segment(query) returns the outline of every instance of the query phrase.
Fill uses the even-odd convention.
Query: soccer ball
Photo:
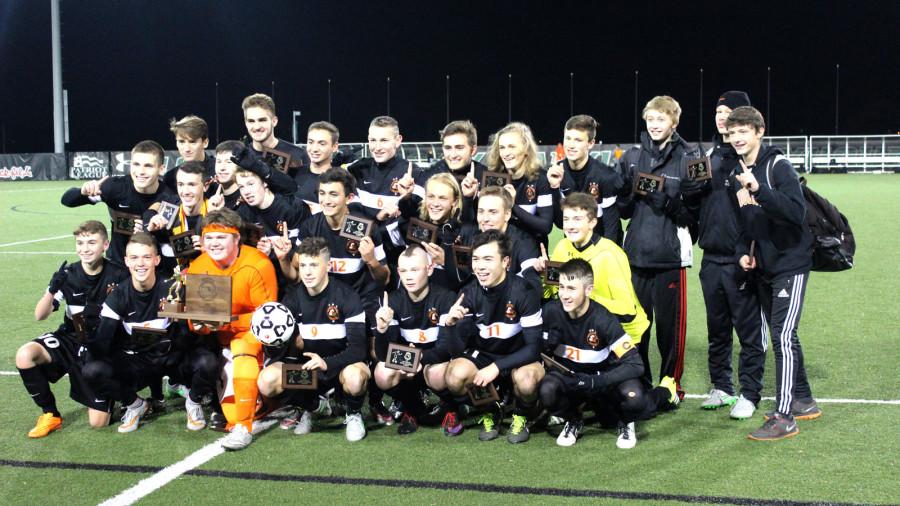
[[[282,344],[293,335],[295,328],[295,320],[293,314],[287,307],[280,303],[276,302],[267,302],[258,307],[254,312],[251,319],[251,330],[259,342],[266,346],[278,346]]]

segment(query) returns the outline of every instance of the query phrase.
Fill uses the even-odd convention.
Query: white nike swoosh
[[[101,403],[106,402],[105,400],[99,399],[94,399],[94,402]]]
[[[135,311],[128,313],[128,316],[131,316],[135,314],[137,312]]]
[[[371,184],[369,181],[363,180],[363,183],[366,184]]]
[[[73,297],[77,297],[83,295],[84,292],[80,292],[82,293],[73,293],[72,295]]]
[[[484,315],[484,313],[476,313],[476,317],[480,317]]]
[[[405,321],[410,319],[413,317],[405,317],[400,319],[402,320],[400,321]]]
[[[129,208],[129,206],[128,205],[118,204],[118,207],[121,208]]]

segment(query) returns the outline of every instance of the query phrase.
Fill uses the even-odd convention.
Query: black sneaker
[[[411,434],[417,431],[418,427],[417,421],[415,417],[407,413],[403,413],[400,419],[397,432],[402,435],[406,435]]]
[[[228,432],[226,429],[227,425],[227,421],[224,415],[221,413],[213,411],[211,415],[207,424],[207,428],[214,431],[221,432]]]
[[[812,420],[822,416],[822,410],[817,405],[816,401],[813,398],[808,401],[795,400],[791,403],[791,414],[795,420]],[[766,420],[770,419],[775,413],[775,411],[768,411],[764,416]]]
[[[369,406],[370,412],[377,423],[384,425],[389,426],[394,424],[394,420],[393,416],[387,408],[380,402],[377,402]]]
[[[783,415],[779,413],[775,413],[771,418],[767,419],[761,427],[748,435],[748,439],[759,441],[773,441],[795,436],[800,432],[796,422],[793,417]]]

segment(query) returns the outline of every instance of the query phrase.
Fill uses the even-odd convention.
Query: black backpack
[[[853,233],[846,217],[829,201],[808,187],[805,177],[800,178],[801,187],[806,204],[806,221],[813,237],[812,271],[836,272],[850,269],[853,265],[853,259],[856,247]]]

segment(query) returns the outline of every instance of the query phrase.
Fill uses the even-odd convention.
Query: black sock
[[[162,381],[162,377],[151,381],[149,386],[151,394],[152,399],[157,400],[164,400]]]
[[[521,416],[530,417],[534,417],[537,405],[536,400],[530,403],[526,403],[520,399],[516,398],[514,407],[513,414]]]
[[[364,403],[365,398],[365,394],[356,396],[352,396],[348,394],[345,394],[345,401],[348,414],[358,414],[361,410]]]
[[[49,382],[41,366],[39,365],[26,369],[18,369],[25,387],[31,396],[34,402],[42,409],[44,413],[51,413],[55,416],[60,417],[55,401],[55,398],[51,390]]]
[[[439,392],[434,392],[440,400],[443,410],[450,412],[450,411],[455,412],[459,409],[458,403],[455,395],[450,392],[448,388],[444,390]]]
[[[378,387],[375,381],[369,381],[368,386],[368,393],[369,401],[368,399],[369,406],[375,406],[382,405],[383,407],[383,401],[382,403],[384,393]]]

